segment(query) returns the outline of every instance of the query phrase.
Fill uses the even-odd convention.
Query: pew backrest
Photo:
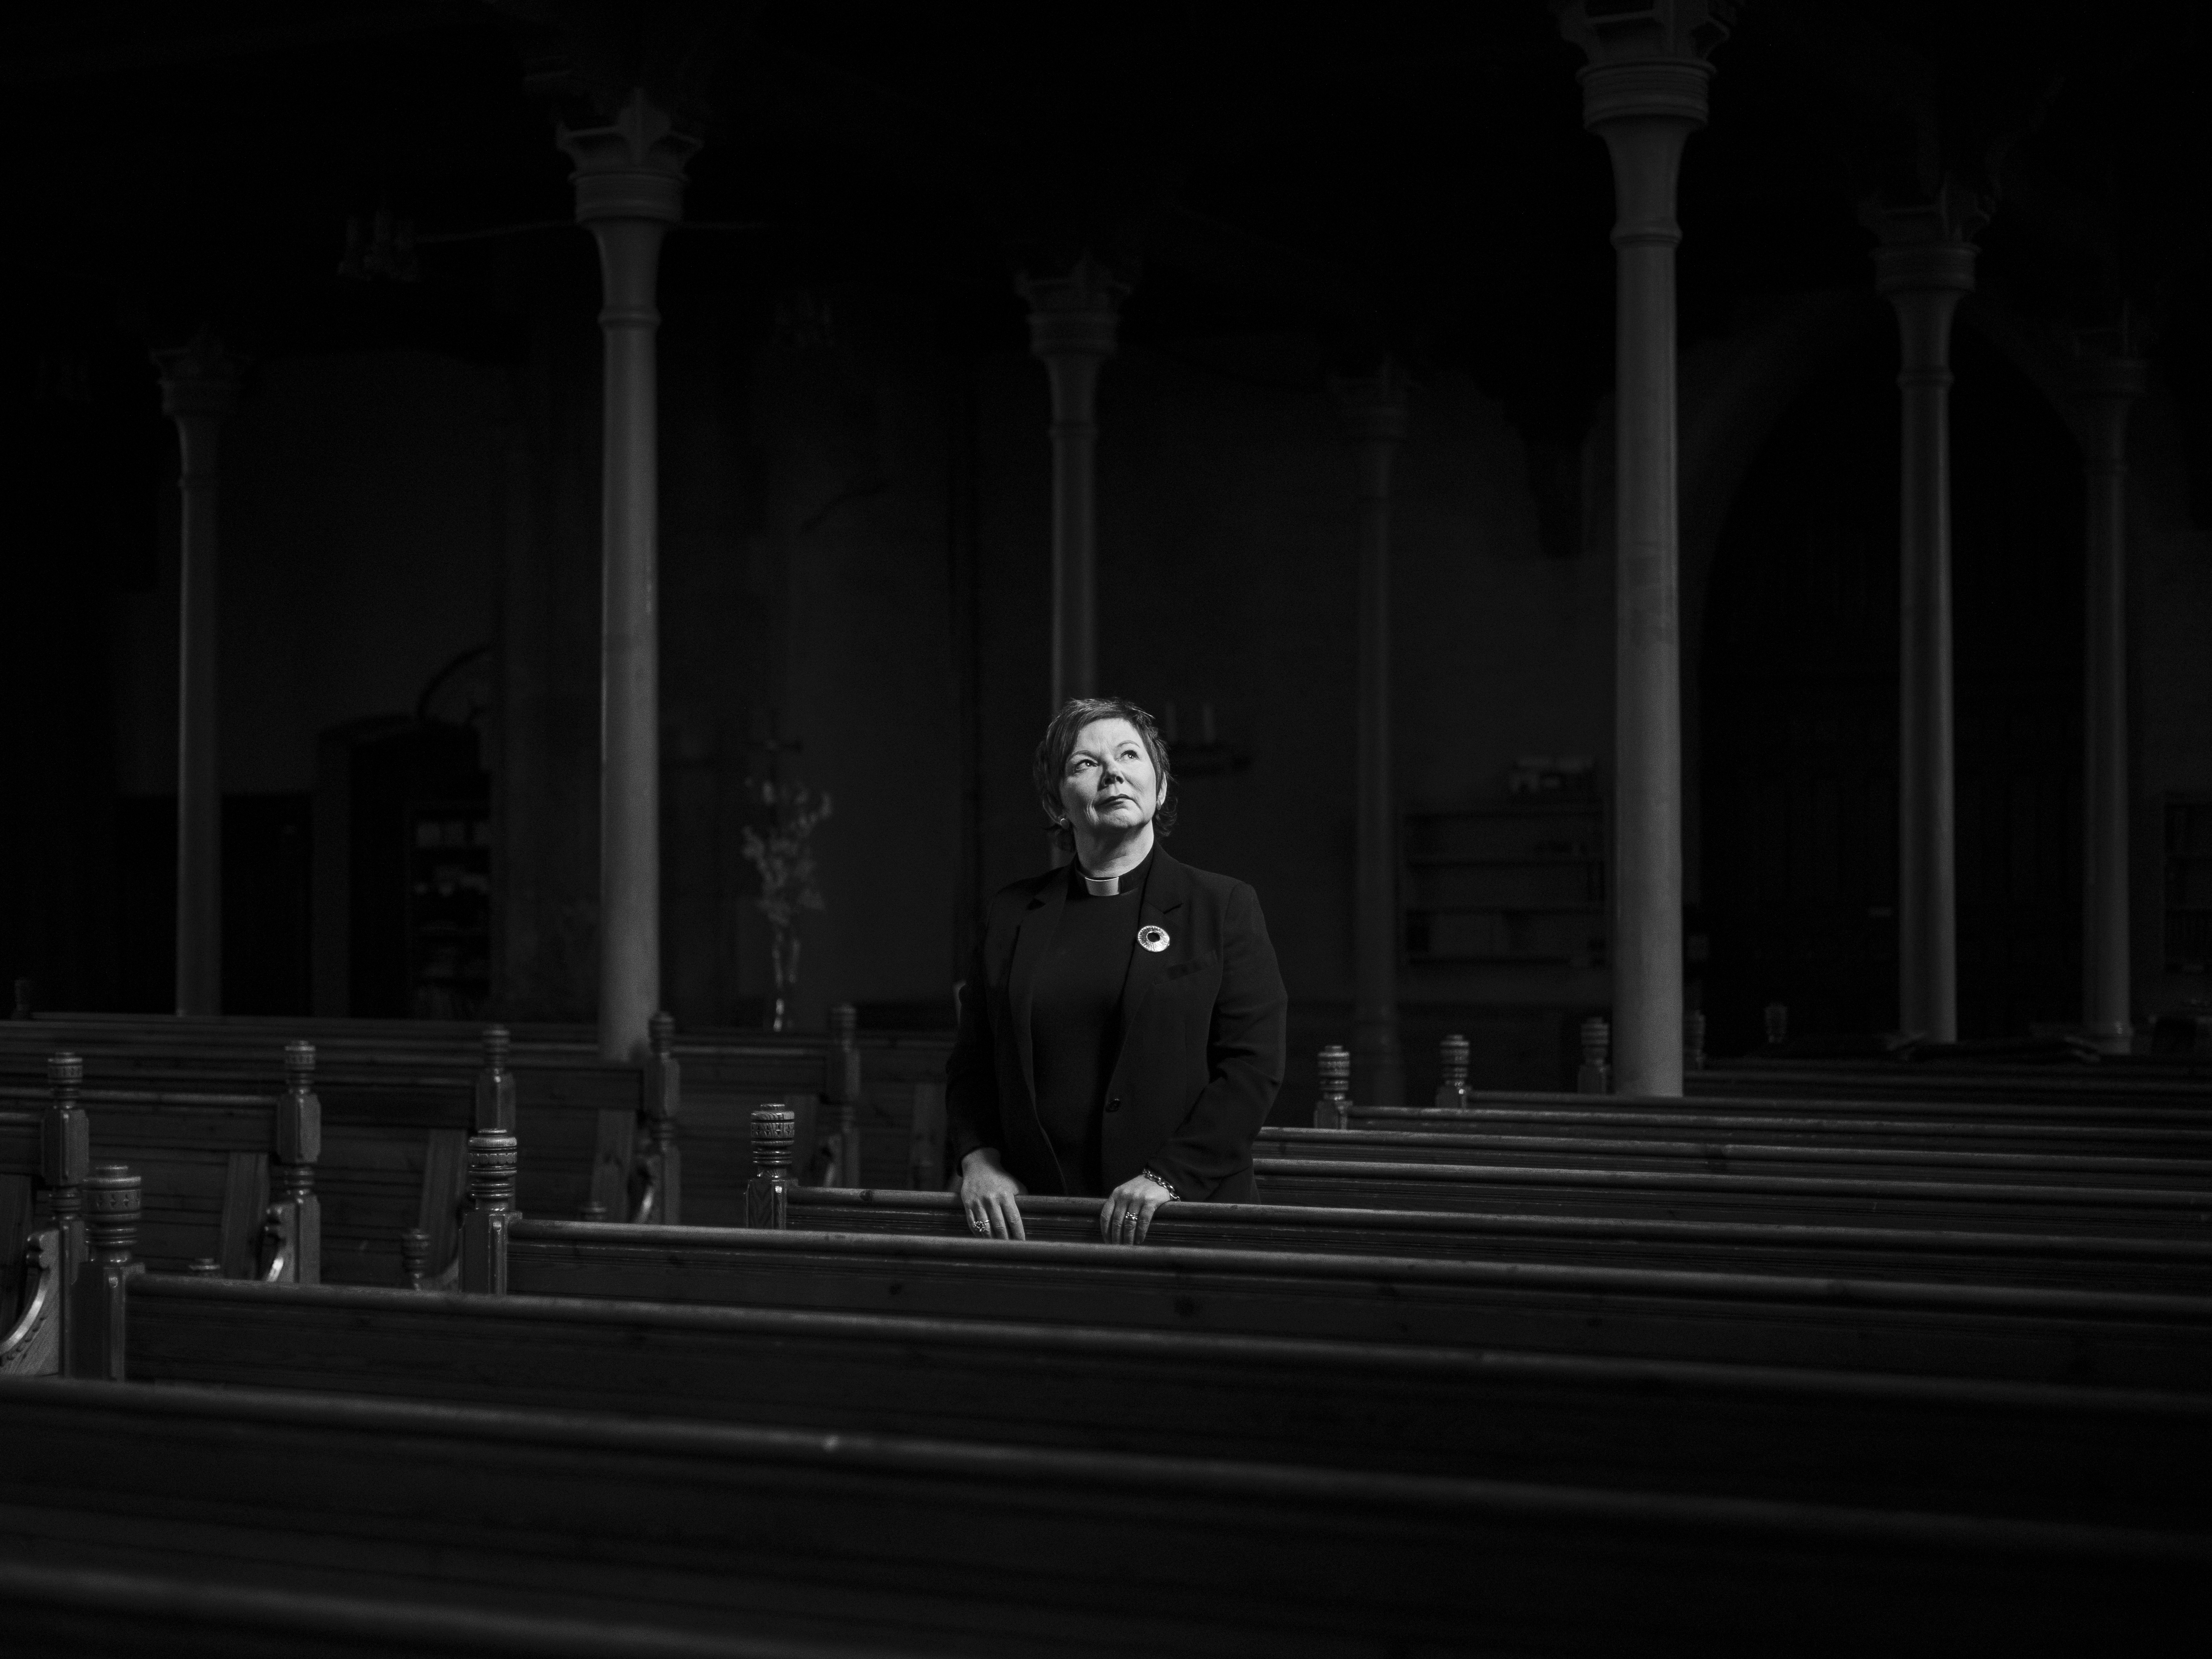
[[[1370,1209],[1316,1205],[1177,1203],[1155,1216],[1147,1247],[1182,1245],[1310,1254],[1574,1263],[1829,1274],[1849,1278],[2097,1287],[2191,1294],[2212,1292],[2212,1243],[2192,1239],[1834,1224],[1683,1220],[1656,1214],[1595,1215]],[[803,1231],[954,1238],[970,1237],[960,1206],[951,1194],[800,1188],[788,1193],[788,1227]],[[1039,1242],[1088,1243],[1098,1241],[1097,1200],[1030,1196],[1020,1200],[1026,1231]]]
[[[2149,1650],[2193,1613],[2212,1547],[2192,1535],[1404,1475],[1076,1450],[944,1443],[881,1435],[611,1420],[560,1413],[178,1387],[151,1389],[0,1380],[0,1553],[103,1571],[187,1573],[212,1589],[329,1589],[390,1601],[649,1624],[672,1633],[866,1640],[890,1631],[927,1650],[1064,1655],[1079,1631],[1091,1650],[1197,1656],[1532,1649],[1749,1650],[1787,1628],[1827,1653],[1894,1649],[1901,1629],[1923,1652],[2110,1645]],[[240,1454],[270,1475],[240,1501]]]
[[[2212,1241],[2212,1194],[2166,1188],[2071,1186],[1851,1176],[1760,1176],[1613,1168],[1597,1161],[1578,1168],[1261,1158],[1254,1162],[1258,1191],[1262,1202],[1343,1206],[1591,1215],[1656,1215],[1726,1220],[2135,1235]]]
[[[263,1285],[142,1273],[125,1294],[126,1376],[154,1382],[264,1387],[823,1431],[890,1432],[968,1441],[1568,1484],[2185,1530],[2203,1522],[2202,1492],[2212,1480],[2212,1397],[2185,1394],[1358,1341],[646,1303],[414,1294],[357,1287]]]
[[[2212,1297],[1557,1264],[1286,1254],[1174,1246],[1148,1248],[713,1228],[602,1225],[522,1218],[508,1229],[508,1291],[526,1295],[1364,1341],[1376,1344],[1483,1347],[2170,1389],[2212,1389]]]
[[[1461,1127],[1453,1129],[1357,1127],[1343,1131],[1272,1127],[1261,1131],[1254,1149],[1260,1158],[1573,1168],[1588,1165],[1617,1170],[1700,1170],[1716,1174],[1832,1176],[2089,1187],[2143,1187],[2202,1192],[2212,1189],[2212,1158],[2115,1156],[2079,1146],[2061,1152],[1866,1143],[1838,1145],[1813,1136],[1771,1141],[1754,1133],[1713,1134],[1653,1127],[1600,1133],[1521,1133]]]
[[[1826,1103],[1741,1102],[1741,1111],[1713,1101],[1592,1101],[1559,1096],[1548,1101],[1455,1108],[1355,1108],[1347,1126],[1355,1130],[1425,1134],[1577,1136],[1594,1139],[1656,1137],[1687,1139],[2063,1155],[2147,1159],[2212,1160],[2212,1119],[2194,1121],[2185,1115],[2160,1115],[2161,1121],[2117,1112],[2107,1121],[2050,1121],[2040,1116],[2018,1121],[1986,1114],[1970,1116],[1920,1115],[1848,1103],[1832,1113]]]

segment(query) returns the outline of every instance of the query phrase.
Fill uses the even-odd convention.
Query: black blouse
[[[1121,1001],[1139,924],[1146,864],[1123,876],[1120,893],[1103,897],[1091,896],[1075,866],[1069,866],[1067,902],[1036,982],[1032,1028],[1038,1113],[1070,1196],[1103,1196],[1099,1140],[1104,1097],[1119,1047]]]

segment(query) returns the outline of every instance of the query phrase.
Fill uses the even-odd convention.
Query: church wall
[[[2169,397],[2154,392],[2132,414],[2129,436],[2130,611],[2133,801],[2130,852],[2131,941],[2137,1019],[2149,1019],[2161,1008],[2186,1000],[2212,1004],[2212,976],[2166,973],[2163,947],[2163,810],[2169,792],[2212,795],[2212,535],[2189,516],[2188,429]]]
[[[893,291],[844,285],[820,298],[816,325],[782,332],[756,349],[758,374],[750,418],[763,471],[763,509],[747,555],[761,569],[759,592],[775,594],[779,617],[767,719],[757,722],[749,775],[828,795],[835,810],[811,836],[823,909],[803,915],[796,1018],[818,1027],[830,1001],[918,1005],[917,1012],[949,1012],[961,780],[952,663],[946,494],[951,366],[938,348],[927,304]],[[772,995],[768,925],[752,903],[758,878],[739,854],[734,823],[726,848],[735,994],[747,1005]]]
[[[366,715],[410,712],[429,678],[461,652],[489,642],[500,526],[498,488],[503,388],[497,373],[421,351],[397,351],[283,359],[256,370],[222,434],[219,655],[222,780],[226,794],[305,792],[313,786],[315,737],[326,726]],[[164,585],[157,594],[128,595],[121,628],[130,644],[118,666],[118,785],[125,794],[173,793],[175,783],[175,529],[170,523]]]
[[[542,305],[533,320],[527,359],[514,371],[515,423],[506,462],[507,506],[498,617],[494,730],[494,1005],[508,1018],[589,1019],[596,1005],[599,836],[599,338],[586,286],[574,283],[568,305]]]

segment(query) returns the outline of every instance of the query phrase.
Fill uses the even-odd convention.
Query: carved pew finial
[[[754,1173],[746,1189],[745,1225],[750,1229],[785,1230],[788,1224],[788,1200],[791,1189],[796,1185],[793,1168],[797,1133],[797,1114],[780,1103],[755,1108],[750,1115],[750,1143]]]
[[[416,1291],[425,1290],[429,1271],[428,1261],[431,1242],[429,1232],[421,1228],[410,1228],[402,1231],[400,1245],[403,1279],[406,1288]]]
[[[125,1164],[110,1164],[97,1165],[84,1183],[87,1226],[90,1252],[78,1289],[76,1314],[70,1322],[76,1362],[73,1375],[107,1381],[125,1380],[125,1298],[128,1279],[143,1269],[133,1258],[143,1210],[143,1178]]]
[[[1593,1015],[1583,1019],[1580,1029],[1580,1058],[1576,1091],[1584,1094],[1606,1094],[1610,1092],[1610,1022],[1603,1016]]]
[[[1321,1097],[1315,1109],[1314,1127],[1341,1130],[1349,1127],[1351,1065],[1350,1051],[1340,1045],[1329,1045],[1322,1048],[1318,1058]]]
[[[55,1265],[64,1284],[71,1284],[86,1257],[86,1242],[82,1216],[82,1186],[91,1170],[89,1123],[79,1099],[84,1073],[83,1060],[76,1054],[64,1052],[50,1055],[46,1065],[51,1098],[41,1122],[40,1173],[46,1205],[59,1236],[60,1259]]]
[[[1453,1034],[1444,1036],[1439,1044],[1442,1079],[1432,1103],[1438,1108],[1466,1107],[1469,1102],[1469,1079],[1471,1066],[1471,1046],[1465,1035]]]
[[[321,1152],[321,1107],[313,1086],[317,1052],[310,1042],[293,1041],[285,1048],[286,1092],[276,1112],[272,1147],[278,1192],[269,1210],[270,1251],[258,1275],[266,1281],[305,1284],[320,1283],[320,1201],[314,1190],[316,1166]]]
[[[517,1129],[515,1080],[509,1067],[511,1051],[511,1035],[504,1025],[487,1025],[483,1033],[484,1063],[476,1079],[474,1103],[474,1128],[479,1131],[502,1131],[512,1134]]]
[[[1778,1000],[1765,1005],[1764,1011],[1764,1027],[1766,1043],[1770,1048],[1778,1047],[1787,1041],[1789,1025],[1789,1012],[1786,1005]]]
[[[478,1130],[468,1143],[469,1206],[462,1223],[461,1289],[475,1293],[501,1295],[507,1290],[507,1231],[514,1217],[519,1165],[519,1142],[513,1133],[502,1130]]]

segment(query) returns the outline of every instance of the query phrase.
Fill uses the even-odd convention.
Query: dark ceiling
[[[1382,351],[1473,372],[1535,437],[1569,441],[1610,379],[1610,182],[1602,146],[1580,130],[1577,62],[1540,0],[1442,9],[1382,4],[1248,16],[1032,8],[1018,12],[560,0],[179,3],[159,9],[80,3],[21,23],[3,80],[33,149],[18,158],[7,285],[44,319],[33,348],[129,358],[208,323],[255,355],[398,338],[491,357],[518,351],[534,303],[589,294],[593,270],[550,132],[556,107],[641,80],[702,134],[688,208],[712,278],[771,288],[872,279],[931,295],[962,338],[1020,343],[1012,276],[1096,251],[1136,277],[1127,325],[1136,338],[1295,330],[1344,362]],[[1946,176],[1994,196],[1984,281],[2055,327],[2108,323],[2124,303],[2160,330],[2160,358],[2177,386],[2202,385],[2205,129],[2195,113],[2206,27],[2198,5],[2136,0],[2039,16],[2022,5],[1753,2],[1717,55],[1711,128],[1692,143],[1683,184],[1682,320],[1693,340],[1766,295],[1868,283],[1863,201],[1918,196]],[[363,282],[338,276],[350,220],[368,229],[380,209],[414,228],[419,280]]]

